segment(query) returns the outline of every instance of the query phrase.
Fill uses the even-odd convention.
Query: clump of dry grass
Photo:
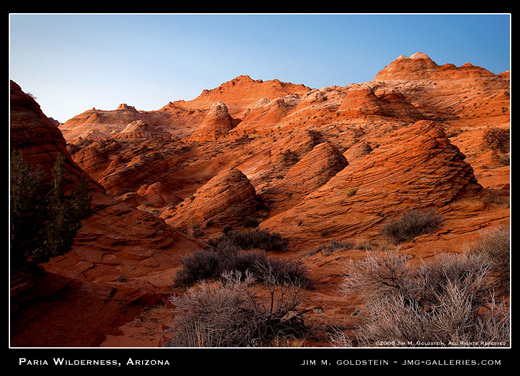
[[[435,209],[419,210],[414,210],[416,209],[405,212],[398,219],[392,219],[382,227],[381,234],[388,237],[391,242],[395,244],[399,244],[411,240],[416,237],[425,234],[435,232],[442,224],[442,217]]]
[[[219,281],[212,284],[204,282],[183,294],[171,297],[172,304],[176,307],[174,325],[168,330],[172,336],[164,345],[171,347],[244,347],[275,346],[305,337],[308,332],[303,320],[304,311],[297,311],[300,304],[298,293],[301,287],[294,283],[279,286],[274,272],[268,265],[262,268],[264,283],[267,288],[267,299],[257,292],[254,278],[251,273],[226,272]]]
[[[509,310],[505,301],[497,301],[493,286],[489,278],[491,266],[488,256],[482,253],[468,252],[461,254],[442,254],[433,261],[414,267],[409,263],[408,256],[392,251],[381,255],[369,253],[365,259],[359,262],[351,262],[348,267],[348,274],[342,286],[343,296],[360,296],[364,305],[361,323],[357,331],[357,341],[363,346],[380,346],[384,345],[399,346],[505,346],[509,343]],[[349,343],[348,338],[342,338],[341,333],[333,333],[333,344]]]
[[[476,254],[481,254],[485,255],[489,258],[491,271],[496,278],[498,288],[503,289],[506,293],[509,292],[510,274],[510,228],[509,224],[504,224],[483,233],[483,237],[469,248],[469,252]]]

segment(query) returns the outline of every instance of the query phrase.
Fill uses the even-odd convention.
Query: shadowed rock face
[[[337,149],[327,142],[324,142],[317,145],[292,167],[288,171],[283,180],[262,193],[261,197],[270,203],[272,214],[286,210],[293,206],[300,200],[320,187],[329,181],[332,177],[345,168],[348,164],[347,160]]]
[[[69,253],[52,259],[43,266],[43,270],[36,274],[22,270],[13,272],[11,276],[11,342],[13,346],[97,346],[103,341],[105,334],[116,331],[117,326],[139,314],[141,304],[152,304],[157,301],[159,296],[168,292],[175,268],[179,265],[179,259],[186,252],[198,248],[200,244],[167,226],[161,219],[107,196],[101,186],[92,181],[90,185],[92,196],[92,214],[82,221],[82,227],[78,232],[72,249]],[[65,156],[68,185],[74,187],[79,176],[87,176],[71,159],[60,131],[41,111],[36,102],[15,83],[11,81],[11,147],[22,152],[25,162],[50,174],[58,151]]]
[[[12,81],[10,83],[10,148],[18,150],[23,154],[24,162],[30,165],[36,166],[45,173],[44,179],[49,179],[57,155],[60,153],[65,157],[68,184],[76,184],[78,177],[88,177],[75,162],[71,159],[66,147],[66,141],[57,126],[43,114],[39,105],[31,96],[23,92],[19,85]],[[91,185],[96,185],[92,180]],[[97,189],[102,189],[98,185]]]

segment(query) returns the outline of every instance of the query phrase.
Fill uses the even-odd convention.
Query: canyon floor
[[[267,251],[269,256],[299,260],[306,266],[314,287],[302,290],[302,308],[311,310],[305,319],[319,331],[333,326],[347,330],[355,327],[357,307],[342,299],[338,289],[345,275],[345,262],[396,248],[381,232],[384,225],[409,210],[434,208],[444,218],[440,229],[400,244],[398,251],[417,261],[430,259],[444,252],[463,252],[487,231],[510,221],[510,179],[509,144],[496,147],[488,130],[510,130],[510,72],[496,74],[468,63],[458,67],[452,64],[439,65],[420,51],[409,57],[401,56],[381,69],[370,82],[317,89],[277,80],[263,81],[241,75],[188,101],[171,102],[156,111],[141,111],[125,103],[113,110],[89,109],[58,126],[46,117],[34,99],[11,81],[10,132],[11,148],[20,149],[26,162],[50,172],[58,152],[64,154],[71,187],[82,177],[88,178],[92,195],[92,214],[83,221],[70,253],[50,259],[36,274],[23,271],[11,272],[11,346],[19,347],[157,347],[162,343],[165,329],[172,323],[174,310],[167,297],[182,290],[172,288],[174,278],[181,265],[180,260],[222,234],[225,228],[250,232],[254,228],[278,233],[289,241],[286,251]],[[294,343],[290,346],[330,346],[325,336]],[[349,247],[330,246],[349,242]]]

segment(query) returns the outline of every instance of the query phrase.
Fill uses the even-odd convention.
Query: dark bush
[[[212,252],[201,250],[196,250],[195,252],[181,259],[182,268],[176,273],[174,281],[174,286],[189,286],[194,284],[199,281],[214,277],[219,266],[218,256],[216,252]]]
[[[298,162],[298,155],[296,152],[292,151],[289,149],[288,149],[281,153],[283,162],[289,165],[291,165],[297,162]]]
[[[230,242],[238,247],[242,249],[251,249],[256,248],[268,251],[275,250],[285,250],[288,243],[279,233],[270,233],[266,230],[258,230],[256,229],[252,231],[246,231],[228,230],[219,238],[210,240],[210,245],[217,246],[222,242]]]
[[[381,234],[387,236],[392,243],[399,244],[411,240],[416,237],[425,234],[434,232],[442,225],[442,217],[437,211],[433,209],[427,210],[411,210],[403,214],[396,220],[392,219],[382,227]]]
[[[346,241],[341,241],[334,239],[329,243],[331,244],[324,246],[323,246],[306,254],[310,256],[319,253],[321,253],[325,255],[329,255],[337,251],[342,251],[347,250],[354,249],[356,245],[354,243]]]
[[[510,133],[508,129],[496,128],[488,128],[484,133],[482,141],[484,146],[490,149],[495,151],[499,151],[504,153],[509,151],[510,147],[509,142],[510,144]]]
[[[255,218],[248,216],[246,217],[245,218],[243,224],[244,227],[249,228],[253,228],[257,227],[259,223],[258,222]]]
[[[23,265],[36,249],[40,248],[43,243],[43,229],[47,214],[47,198],[45,192],[47,189],[42,182],[42,172],[38,170],[32,169],[24,163],[21,153],[15,151],[11,152],[10,169],[10,258],[11,266],[15,267]]]
[[[266,283],[273,283],[276,285],[292,285],[290,284],[298,285],[304,288],[308,288],[312,287],[312,282],[308,275],[307,270],[301,261],[296,260],[272,258],[268,258],[263,262],[257,262],[253,271],[255,277],[265,284]],[[266,274],[271,276],[272,280],[270,282],[262,278],[266,275],[265,271],[266,269],[270,272]]]
[[[244,251],[229,241],[226,242],[222,241],[217,247],[204,250],[198,250],[188,256],[181,259],[182,267],[176,274],[174,281],[174,286],[179,287],[188,287],[200,281],[208,279],[219,279],[223,273],[235,271],[244,274],[247,272],[251,273],[258,281],[266,283],[263,279],[265,270],[269,270],[270,276],[274,278],[274,283],[281,285],[292,283],[298,284],[303,287],[311,287],[311,281],[307,275],[306,269],[301,262],[293,260],[284,260],[273,258],[268,258],[264,252],[258,251]]]

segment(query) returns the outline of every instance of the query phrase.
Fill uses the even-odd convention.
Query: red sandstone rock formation
[[[69,156],[63,136],[55,124],[46,117],[41,110],[40,107],[32,97],[22,91],[19,85],[10,80],[10,143],[11,149],[17,149],[22,153],[25,163],[37,166],[45,173],[44,178],[47,179],[51,177],[51,173],[56,156],[60,153],[66,157],[65,161],[66,163],[65,168],[68,173],[67,180],[69,184],[76,184],[78,177],[88,177],[81,169]],[[92,180],[90,185],[97,189],[102,189]]]
[[[43,114],[27,109],[38,105],[25,99],[21,91],[12,91],[11,140],[25,147],[25,155],[35,161],[52,163],[56,149],[66,153],[62,130],[71,154],[67,165],[73,174],[89,174],[95,191],[95,214],[84,222],[70,254],[53,260],[44,268],[70,282],[71,292],[65,295],[74,309],[82,309],[73,299],[84,299],[97,308],[103,301],[111,310],[95,329],[85,318],[87,335],[76,334],[79,342],[100,343],[94,333],[118,333],[113,327],[130,319],[123,301],[142,302],[168,290],[180,257],[197,247],[196,239],[180,234],[174,227],[205,239],[219,235],[225,226],[242,229],[244,217],[251,216],[260,222],[260,228],[278,232],[289,239],[289,251],[283,256],[303,260],[317,286],[304,294],[304,302],[323,305],[325,312],[315,318],[329,323],[345,316],[345,310],[337,302],[337,288],[345,259],[363,257],[363,249],[337,253],[311,252],[339,239],[380,249],[386,244],[379,231],[385,223],[408,209],[434,207],[442,213],[445,223],[436,233],[420,236],[400,246],[410,257],[428,257],[447,250],[458,251],[481,236],[479,231],[509,221],[509,151],[493,150],[483,144],[483,134],[491,127],[510,129],[510,95],[508,71],[497,75],[474,65],[438,64],[422,52],[408,57],[400,56],[365,83],[315,89],[276,80],[264,81],[240,76],[189,101],[173,101],[157,111],[140,111],[124,104],[114,111],[88,110],[56,128]],[[60,304],[45,317],[37,305],[38,318],[32,325],[39,338],[52,339],[51,331],[37,330],[37,323],[54,319],[68,310]],[[36,293],[31,286],[19,298],[28,305],[32,296],[60,296],[62,288]],[[21,322],[28,325],[28,313],[24,308]],[[18,331],[20,342],[29,340]],[[70,338],[64,335],[59,339],[69,343]],[[100,294],[94,299],[92,292],[98,289]]]
[[[200,96],[184,104],[192,108],[210,107],[214,103],[220,101],[226,103],[229,110],[230,115],[235,118],[242,118],[245,110],[262,98],[266,98],[270,100],[293,94],[299,95],[307,92],[311,89],[303,85],[282,82],[276,79],[267,81],[255,80],[246,75],[236,77],[232,80],[225,83],[216,88],[209,90],[204,90]]]
[[[266,200],[270,205],[272,215],[288,209],[294,206],[308,194],[313,192],[326,183],[337,173],[345,168],[348,164],[347,159],[335,148],[327,142],[325,142],[317,145],[300,160],[289,169],[284,178],[278,183],[265,190],[261,195],[262,199]]]
[[[168,211],[162,215],[166,222],[174,227],[197,228],[204,224],[208,227],[216,225],[239,223],[243,222],[244,218],[254,212],[254,207],[255,189],[244,174],[236,168],[231,168],[223,171],[209,181],[198,190],[191,196],[178,205],[172,213]],[[206,225],[209,221],[211,225]]]
[[[407,210],[434,207],[442,208],[453,201],[469,196],[477,197],[481,188],[474,176],[471,166],[464,161],[465,157],[458,148],[452,145],[440,127],[431,122],[420,121],[394,132],[387,137],[387,143],[382,144],[371,153],[351,163],[323,186],[307,196],[299,205],[262,223],[261,228],[280,231],[296,245],[315,245],[327,238],[346,240],[376,235],[382,223],[389,218]]]
[[[206,116],[200,125],[190,137],[189,139],[193,141],[207,141],[209,140],[214,141],[221,137],[226,135],[234,126],[234,119],[229,114],[226,104],[222,102],[215,102],[209,110]]]
[[[168,140],[172,140],[172,135],[164,130],[162,127],[158,126],[153,127],[144,120],[137,120],[130,123],[119,133],[114,135],[113,138],[117,140],[121,140],[125,141],[157,139]]]
[[[363,85],[350,85],[342,104],[337,110],[345,117],[362,117],[370,115],[378,115],[383,116],[385,113],[371,87]]]

